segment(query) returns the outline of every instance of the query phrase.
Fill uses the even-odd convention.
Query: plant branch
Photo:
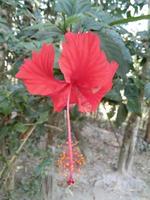
[[[116,130],[113,124],[107,114],[106,114],[108,121],[112,129],[113,134],[114,134],[117,144],[118,142],[119,147],[121,147],[121,145],[118,137],[116,133]],[[106,109],[106,108],[104,104],[103,104],[105,111]]]
[[[56,130],[60,132],[64,132],[62,131],[64,130],[56,126],[49,124],[44,124],[44,127],[46,127]],[[28,126],[39,125],[37,124],[42,124],[40,121],[39,123],[37,122],[35,123],[25,123],[24,125]]]
[[[4,166],[0,173],[0,179],[2,179],[2,178],[8,169],[9,170],[10,170],[12,165],[23,148],[29,138],[35,129],[36,127],[36,125],[35,125],[31,127],[26,131],[26,137],[25,138],[15,153],[12,157],[8,162],[7,165]]]
[[[146,19],[146,20],[150,20],[150,15],[141,15],[143,16],[130,17],[122,19],[117,20],[110,23],[109,25],[111,26],[123,24],[130,22],[133,22]]]

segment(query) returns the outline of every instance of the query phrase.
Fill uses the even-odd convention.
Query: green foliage
[[[118,127],[121,126],[121,125],[126,119],[128,112],[127,108],[125,104],[121,103],[118,110],[116,120],[116,124]]]
[[[49,99],[44,99],[37,97],[32,97],[26,92],[24,88],[21,84],[17,85],[13,85],[9,84],[11,85],[2,85],[0,88],[0,128],[0,144],[2,145],[5,139],[6,138],[7,138],[8,144],[8,148],[11,148],[12,154],[20,144],[20,136],[27,130],[28,126],[27,124],[36,123],[41,124],[47,121],[48,117],[48,113],[51,109],[51,105],[50,104]],[[42,101],[44,102],[37,107],[39,101],[40,102]],[[42,135],[42,130],[41,133]]]
[[[147,83],[145,86],[144,94],[145,94],[146,99],[150,100],[150,83]]]
[[[80,14],[90,10],[91,8],[91,4],[89,0],[69,0],[71,1],[65,0],[58,0],[56,3],[56,11],[60,12],[67,15],[68,16],[72,16],[76,14]]]
[[[129,51],[125,45],[120,35],[114,30],[109,28],[110,29],[106,28],[108,29],[102,29],[99,34],[100,34],[102,42],[102,48],[106,53],[107,55],[110,60],[115,60],[118,62],[119,66],[118,75],[125,79],[126,77],[127,72],[129,71],[131,62],[132,62],[131,55]]]
[[[48,121],[49,111],[43,111],[45,112],[41,112],[39,116],[39,118],[37,122],[37,123],[41,123],[40,124],[45,122]]]
[[[141,115],[141,107],[140,96],[140,92],[135,83],[133,82],[131,82],[133,81],[129,79],[126,85],[125,90],[125,95],[127,98],[127,108],[129,112],[131,112],[135,113],[139,115]]]
[[[139,115],[140,117],[141,115],[141,103],[139,99],[137,98],[133,99],[129,99],[127,103],[127,108],[129,112],[135,113]]]
[[[35,172],[36,176],[40,176],[44,174],[45,175],[46,170],[47,169],[45,168],[50,166],[52,161],[51,162],[51,158],[47,158],[47,159],[44,158],[42,162],[35,168]]]
[[[112,101],[118,103],[118,104],[122,101],[122,97],[120,92],[123,86],[122,87],[122,83],[118,78],[114,83],[114,85],[112,89],[105,97],[108,101]]]

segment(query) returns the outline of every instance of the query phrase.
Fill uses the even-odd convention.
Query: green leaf
[[[61,37],[62,36],[62,32],[57,26],[49,24],[49,25],[46,26],[44,25],[43,29],[39,29],[39,31],[34,35],[37,39],[44,40],[45,40],[45,38],[57,37]],[[43,36],[42,37],[42,38],[39,37]],[[44,35],[44,39],[43,37]]]
[[[147,98],[145,99],[149,99],[150,101],[150,82],[146,84],[144,90],[144,96]]]
[[[127,100],[127,108],[129,112],[131,112],[135,113],[139,115],[141,114],[141,108],[140,95],[140,91],[133,79],[128,79],[128,81],[125,87],[125,91],[124,95],[126,96]]]
[[[22,123],[20,122],[19,122],[15,125],[14,129],[15,127],[15,130],[22,133],[26,131],[28,127]]]
[[[123,78],[124,80],[126,77],[126,73],[129,71],[131,62],[132,62],[132,59],[129,51],[125,45],[121,37],[117,32],[112,29],[105,28],[100,31],[99,34],[100,35],[102,44],[101,43],[102,48],[105,52],[109,60],[115,60],[117,61],[119,65],[119,70],[118,68],[117,74]]]
[[[12,107],[11,102],[10,102],[6,99],[5,101],[1,102],[0,103],[0,113],[5,114],[3,115],[7,115],[11,114],[12,110]]]
[[[136,98],[132,98],[134,99],[128,99],[127,106],[128,111],[134,113],[135,113],[140,116],[141,114],[141,104],[140,99]]]
[[[119,108],[117,113],[116,122],[115,122],[118,128],[124,121],[125,121],[128,114],[128,111],[125,104],[121,103],[123,104],[120,104]]]
[[[73,1],[71,0],[67,1],[69,0],[58,0],[56,3],[56,7],[55,8],[57,12],[61,12],[67,14],[69,16],[71,16],[73,11],[72,12],[73,5]]]
[[[88,0],[76,0],[75,9],[75,13],[79,13],[77,14],[81,13],[84,13],[91,10],[91,2]]]
[[[41,124],[39,123],[43,123],[47,121],[48,121],[48,119],[49,111],[47,111],[40,113],[40,114],[39,118],[37,122],[37,123]]]
[[[12,127],[8,125],[6,126],[4,126],[0,128],[0,143],[3,142],[3,139],[10,134]]]
[[[45,22],[47,23],[40,23],[31,25],[33,26],[28,26],[23,29],[22,30],[19,35],[20,37],[20,41],[25,42],[27,42],[29,40],[29,42],[31,42],[35,44],[37,45],[35,46],[39,46],[37,44],[40,42],[46,41],[47,42],[52,42],[52,39],[57,37],[61,37],[62,35],[62,31],[55,25],[49,22]],[[31,39],[34,38],[34,41]],[[27,41],[25,41],[26,39]]]
[[[98,9],[92,8],[94,9],[90,10],[91,11],[86,13],[86,14],[94,18],[95,19],[96,19],[100,22],[102,22],[106,24],[109,24],[113,21],[118,19],[118,18],[112,15],[106,11],[102,10],[101,11],[98,7]]]
[[[86,31],[93,30],[98,31],[106,25],[104,23],[100,23],[100,22],[95,20],[94,18],[90,17],[89,17],[85,15],[86,16],[82,17],[82,21],[80,26],[82,26],[85,32],[86,29]]]
[[[65,20],[65,24],[68,28],[69,25],[75,24],[79,22],[80,22],[81,18],[79,15],[74,15],[69,17]]]
[[[38,176],[42,175],[45,171],[45,169],[46,167],[51,165],[52,160],[49,158],[44,160],[35,168],[35,172],[37,176]]]
[[[120,92],[119,90],[118,92],[115,88],[111,90],[105,97],[108,99],[113,101],[118,102],[122,101],[122,98]]]
[[[7,160],[1,153],[0,156],[0,162],[2,162],[6,164],[7,164]]]
[[[68,16],[74,16],[72,15],[83,13],[90,10],[91,8],[91,4],[89,0],[58,0],[56,3],[56,8],[55,6],[56,11],[66,14]]]
[[[121,83],[120,79],[116,79],[114,83],[113,88],[105,97],[106,99],[116,102],[121,102],[122,101],[122,97],[121,96],[120,91],[122,88],[122,81]]]
[[[129,99],[139,98],[140,92],[139,94],[139,90],[134,82],[130,82],[130,81],[129,79],[125,87],[125,93],[124,93],[128,100]]]

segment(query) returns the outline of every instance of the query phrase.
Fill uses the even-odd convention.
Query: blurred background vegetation
[[[75,107],[72,113],[72,120],[76,129],[76,124],[82,124],[86,118],[94,120],[101,126],[102,123],[104,128],[108,127],[113,131],[116,138],[118,128],[124,128],[124,136],[118,163],[118,170],[122,173],[127,173],[132,164],[132,159],[136,142],[136,138],[140,137],[143,145],[141,148],[147,150],[150,139],[150,26],[149,22],[150,16],[150,7],[148,0],[69,0],[0,0],[0,172],[2,197],[0,199],[19,199],[14,192],[17,187],[20,194],[25,193],[28,199],[41,199],[41,181],[44,175],[46,167],[52,164],[53,160],[53,147],[57,135],[63,139],[64,135],[64,113],[53,113],[53,108],[49,98],[29,95],[21,82],[15,79],[15,75],[23,61],[24,58],[31,56],[31,51],[39,49],[43,42],[54,43],[56,54],[54,72],[56,76],[61,76],[57,63],[60,52],[59,44],[63,39],[65,33],[70,30],[74,32],[83,31],[92,31],[98,33],[101,39],[101,45],[110,60],[116,60],[119,64],[119,69],[114,79],[114,84],[113,88],[106,96],[103,100],[101,108],[97,110],[97,113],[86,116],[81,115]],[[37,158],[38,162],[33,171],[26,179],[22,178],[17,186],[14,180],[15,174],[17,170],[16,162],[19,158],[21,152],[29,157],[33,157]],[[44,145],[41,148],[41,138],[45,138]]]

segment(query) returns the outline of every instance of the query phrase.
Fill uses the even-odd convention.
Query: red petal
[[[69,84],[64,83],[64,87],[60,90],[54,94],[50,95],[51,99],[53,102],[54,106],[54,110],[59,112],[66,107],[67,103],[68,96],[70,89],[71,85]],[[70,105],[74,105],[73,104],[77,103],[78,99],[77,101],[76,88],[73,87],[71,91],[71,94]]]
[[[85,33],[72,33],[70,32],[65,35],[65,41],[63,44],[63,49],[62,54],[59,61],[60,67],[65,77],[65,80],[70,83],[74,83],[77,85],[83,85],[90,88],[99,86],[101,83],[107,81],[106,76],[106,66],[109,63],[103,51],[100,50],[100,46],[99,37],[95,34],[91,32]]]
[[[44,44],[43,45],[40,51],[38,52],[33,52],[32,55],[32,59],[26,59],[21,67],[19,72],[16,74],[16,78],[22,79],[25,85],[30,93],[35,95],[48,95],[52,93],[57,91],[61,86],[58,81],[57,81],[53,78],[53,74],[52,69],[53,71],[54,54],[54,50],[52,45]]]
[[[82,112],[95,112],[99,104],[106,93],[111,89],[112,85],[112,83],[110,83],[104,86],[95,93],[93,95],[93,92],[89,90],[90,91],[83,89],[85,88],[80,88],[80,92],[81,94],[80,98],[78,98],[79,111]]]
[[[79,90],[82,95],[82,98],[78,98],[79,106],[80,113],[81,112],[92,112],[96,111],[97,108],[99,104],[102,99],[106,94],[106,93],[110,91],[112,87],[112,80],[118,66],[116,62],[112,62],[111,64],[107,65],[106,66],[106,73],[105,77],[107,81],[101,83],[101,84],[100,88],[90,89],[89,90],[84,88],[83,86],[79,87]],[[84,101],[83,99],[84,97]]]
[[[112,83],[112,79],[118,67],[118,65],[115,61],[109,62],[106,57],[103,51],[100,50],[100,44],[99,37],[95,34],[91,32],[85,33],[70,33],[70,32],[65,35],[65,41],[63,44],[63,50],[59,62],[62,73],[63,72],[66,82],[73,84],[71,98],[78,105],[80,112],[95,111],[103,96],[111,89]]]
[[[66,84],[63,89],[58,92],[54,94],[50,95],[52,101],[54,105],[54,111],[60,112],[63,108],[65,108],[67,104],[67,100],[69,92],[69,86],[70,85]]]

